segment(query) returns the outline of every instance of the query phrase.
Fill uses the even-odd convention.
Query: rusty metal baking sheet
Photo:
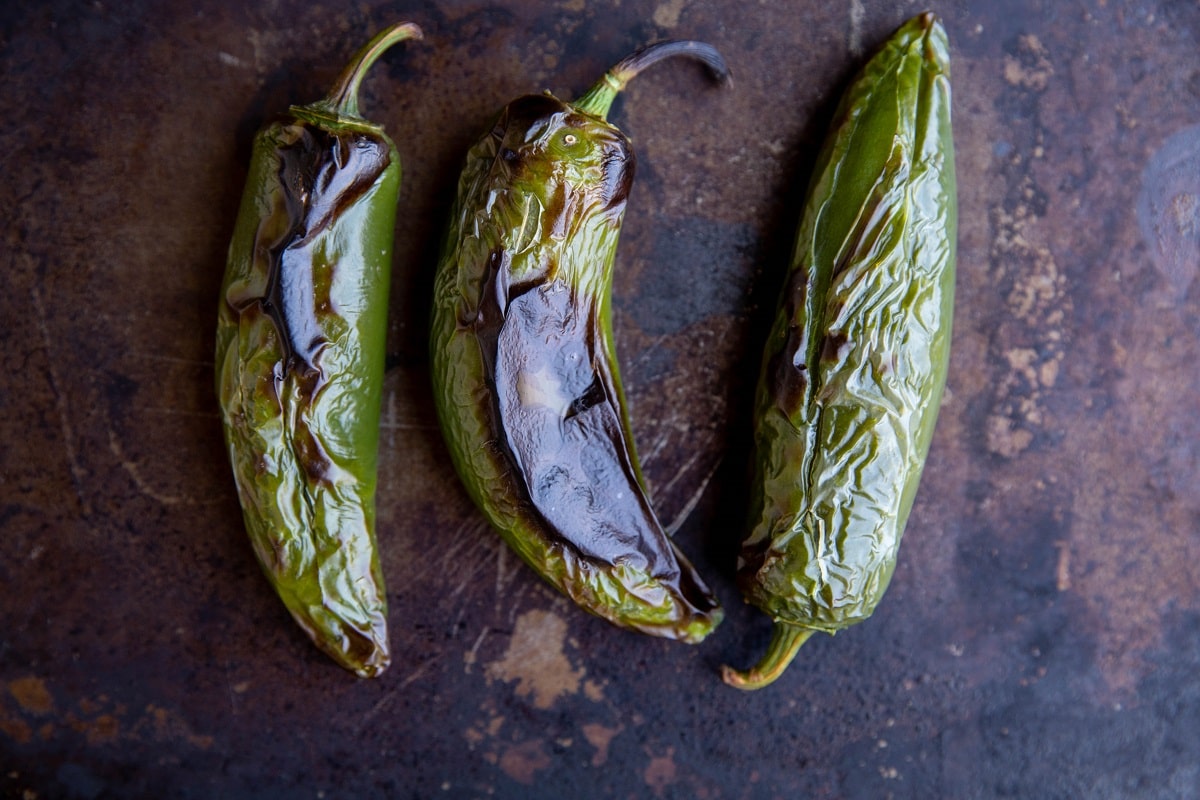
[[[1194,798],[1200,783],[1200,502],[1200,4],[1190,0],[930,1],[951,36],[960,213],[957,315],[947,395],[893,584],[873,618],[836,636],[813,639],[774,687],[744,694],[719,682],[721,663],[748,664],[765,646],[771,623],[739,599],[733,580],[748,459],[749,396],[814,155],[841,89],[872,48],[923,5],[899,0],[722,3],[715,0],[560,0],[556,2],[97,2],[6,3],[0,13],[0,223],[4,232],[0,342],[0,796],[19,798],[1046,798]],[[640,165],[617,258],[614,325],[635,431],[655,507],[726,605],[726,622],[698,647],[618,631],[548,590],[489,530],[458,483],[436,426],[427,367],[428,303],[437,248],[464,150],[508,99],[545,89],[570,97],[636,46],[669,36],[716,44],[735,72],[731,88],[715,89],[694,65],[672,61],[641,76],[610,115],[633,139]],[[356,680],[310,646],[265,582],[243,531],[212,387],[216,299],[254,131],[269,115],[319,96],[354,48],[385,24],[405,18],[423,25],[427,39],[392,49],[365,80],[362,107],[396,138],[404,166],[394,266],[380,476],[380,530],[395,663],[379,680]]]

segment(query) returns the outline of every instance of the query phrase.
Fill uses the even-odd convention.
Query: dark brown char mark
[[[611,212],[622,208],[629,195],[636,173],[636,157],[631,144],[623,132],[604,121],[579,112],[556,98],[545,95],[527,95],[514,100],[502,112],[491,134],[498,142],[497,157],[514,176],[525,168],[529,156],[523,155],[523,145],[541,132],[565,127],[579,130],[601,147],[599,193],[604,211]],[[568,210],[565,191],[553,197],[546,211],[556,228],[564,224]]]
[[[601,372],[606,356],[598,350],[595,310],[562,281],[519,287],[505,286],[508,256],[499,250],[491,253],[481,292],[482,304],[470,326],[482,353],[491,403],[490,416],[493,439],[512,468],[513,488],[521,494],[549,534],[583,558],[605,568],[625,563],[639,568],[668,585],[701,613],[716,608],[715,598],[690,567],[681,564],[639,486],[621,426],[621,413]],[[529,401],[542,390],[551,405]],[[520,386],[536,375],[544,382],[537,386]]]
[[[787,322],[786,338],[781,346],[767,362],[766,371],[776,406],[791,419],[805,404],[811,377],[807,362],[809,341],[804,321],[797,318],[804,307],[808,289],[807,269],[802,267],[794,270],[790,277],[785,296],[786,300],[781,315]]]
[[[321,375],[315,358],[325,341],[317,319],[322,301],[318,296],[317,269],[336,269],[336,265],[315,265],[309,245],[335,222],[342,213],[370,189],[390,163],[390,149],[384,138],[357,132],[336,134],[312,125],[297,123],[299,134],[293,143],[278,148],[279,181],[289,222],[287,233],[271,248],[266,294],[258,301],[278,329],[283,353],[282,372],[312,377]],[[318,376],[313,391],[324,381]]]

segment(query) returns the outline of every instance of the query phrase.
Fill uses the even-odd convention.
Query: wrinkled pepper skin
[[[400,40],[421,37],[417,26],[402,24],[383,31],[354,58],[326,100],[296,108],[258,133],[228,259],[219,308],[216,348],[217,387],[228,450],[249,537],[260,564],[294,619],[318,646],[342,666],[364,677],[378,676],[389,664],[385,591],[375,535],[375,491],[389,283],[400,168],[396,147],[382,129],[357,114],[357,89],[365,72],[383,51]]]
[[[604,119],[616,92],[641,68],[668,55],[683,54],[703,59],[719,78],[727,73],[715,50],[696,43],[671,42],[653,46],[621,62],[581,99],[569,104],[547,94],[519,98],[501,111],[492,131],[469,150],[435,282],[431,340],[434,391],[442,429],[458,472],[471,497],[508,544],[545,579],[584,608],[622,627],[690,642],[702,640],[722,618],[716,598],[669,539],[648,501],[631,435],[613,341],[611,295],[614,254],[634,171],[634,155],[627,137]]]
[[[889,583],[932,436],[947,371],[953,306],[956,222],[956,190],[951,133],[947,38],[933,14],[924,14],[904,24],[863,69],[844,96],[815,168],[782,301],[768,340],[755,404],[756,473],[751,492],[751,528],[739,559],[739,583],[747,600],[776,620],[774,636],[765,659],[748,673],[725,670],[725,681],[742,688],[758,688],[777,678],[812,631],[832,633],[870,617]]]

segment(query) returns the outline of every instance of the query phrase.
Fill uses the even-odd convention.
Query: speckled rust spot
[[[14,698],[23,711],[34,714],[41,715],[50,713],[54,708],[53,698],[45,683],[41,678],[34,676],[29,676],[10,681],[8,685],[9,694]]]
[[[667,795],[670,786],[677,781],[677,768],[674,758],[674,749],[669,747],[664,754],[652,757],[645,769],[643,775],[646,784],[656,797],[663,797]]]
[[[16,715],[10,715],[4,707],[0,706],[0,732],[9,739],[18,744],[28,744],[33,738],[33,732],[29,723]]]
[[[539,739],[535,739],[508,746],[500,757],[499,762],[500,769],[514,780],[525,785],[532,785],[539,773],[550,767],[551,759],[545,751],[545,743]]]
[[[581,730],[586,740],[595,750],[591,760],[592,767],[599,767],[605,764],[609,756],[609,748],[613,739],[624,730],[623,726],[610,727],[597,723],[588,723],[581,726]]]
[[[119,720],[113,714],[101,714],[93,717],[80,718],[68,715],[67,724],[73,730],[84,735],[89,746],[94,746],[110,744],[118,740],[122,732]]]

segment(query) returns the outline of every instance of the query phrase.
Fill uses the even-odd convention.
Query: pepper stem
[[[358,103],[358,94],[361,83],[366,73],[379,57],[394,44],[407,39],[422,39],[423,33],[415,23],[398,23],[382,31],[357,52],[337,80],[328,96],[311,107],[344,118],[360,118]]]
[[[736,688],[747,690],[763,688],[778,678],[786,669],[800,648],[815,631],[811,629],[776,621],[773,631],[772,637],[766,653],[757,665],[747,671],[738,671],[726,665],[722,667],[722,677],[725,683]]]
[[[726,82],[730,75],[727,65],[717,50],[706,43],[688,40],[671,40],[650,45],[628,56],[609,69],[600,80],[572,104],[577,110],[605,119],[616,97],[632,79],[645,69],[667,58],[682,56],[700,61],[707,66],[712,77],[719,82]]]

